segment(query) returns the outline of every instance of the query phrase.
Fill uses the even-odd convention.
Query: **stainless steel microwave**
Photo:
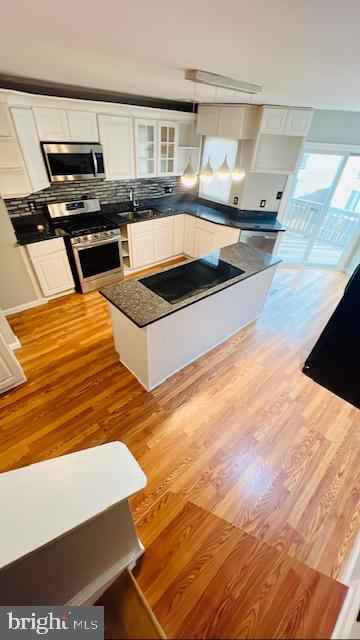
[[[97,143],[77,143],[41,142],[42,149],[50,181],[54,183],[65,181],[76,181],[94,179],[101,179],[105,178],[103,151],[102,146]]]

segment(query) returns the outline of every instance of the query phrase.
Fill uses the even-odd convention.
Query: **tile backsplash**
[[[85,196],[99,198],[101,204],[115,203],[129,200],[129,193],[131,186],[134,190],[134,197],[139,200],[165,196],[165,187],[171,186],[173,195],[184,191],[179,176],[111,181],[96,181],[92,180],[77,182],[66,182],[53,185],[48,188],[23,198],[14,198],[5,200],[10,217],[42,212],[45,204],[49,203],[81,199]]]

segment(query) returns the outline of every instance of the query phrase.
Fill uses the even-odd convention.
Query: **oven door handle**
[[[111,243],[117,243],[120,247],[120,239],[112,237],[104,240],[101,240],[97,242],[92,242],[89,244],[72,244],[73,249],[76,250],[80,250],[93,247]]]
[[[95,177],[98,177],[98,164],[95,151],[92,148],[91,154],[92,152],[92,156],[94,167],[94,173]]]

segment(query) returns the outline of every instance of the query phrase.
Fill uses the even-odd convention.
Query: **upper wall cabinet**
[[[40,141],[52,141],[97,142],[99,139],[96,114],[91,112],[39,107],[33,109]]]
[[[131,118],[116,116],[101,115],[98,117],[99,123],[100,141],[103,145],[106,180],[130,179],[135,177],[133,147],[134,149],[133,136],[133,122]]]
[[[177,163],[176,165],[177,158],[178,136],[178,123],[167,121],[158,121],[158,167],[157,174],[161,176],[172,175],[176,175]]]
[[[43,159],[41,153],[33,116],[31,109],[12,109],[13,122],[7,105],[0,105],[0,118],[2,135],[0,135],[0,194],[2,198],[21,197],[49,186]]]
[[[0,105],[0,138],[10,138],[13,133],[13,129],[10,114],[8,108],[4,105]]]
[[[205,135],[233,139],[251,139],[255,137],[258,112],[258,107],[245,105],[243,106],[234,106],[226,105],[222,106],[216,105],[200,105],[198,110],[196,131],[200,135]]]
[[[35,107],[33,110],[40,141],[70,141],[70,132],[66,110],[60,109],[39,107]]]
[[[68,110],[67,112],[70,134],[70,140],[77,142],[98,142],[99,138],[96,114],[91,112],[87,112],[72,110]]]
[[[313,115],[313,111],[309,109],[293,109],[270,107],[263,107],[260,125],[260,133],[272,134],[289,135],[304,137],[306,136],[310,127]]]
[[[254,147],[251,166],[251,171],[259,173],[289,174],[295,171],[300,154],[313,117],[313,111],[309,109],[292,109],[272,107],[262,107],[259,131]]]
[[[157,175],[157,121],[142,119],[135,119],[135,150],[136,172],[136,177],[140,178],[149,177],[153,177]]]
[[[50,186],[43,158],[40,147],[37,133],[33,114],[30,109],[20,108],[11,109],[17,135],[25,162],[32,187],[31,191],[34,192],[41,190]]]
[[[284,131],[288,110],[286,109],[279,108],[263,107],[262,114],[260,124],[260,133],[277,134],[282,134]]]
[[[306,137],[310,128],[313,116],[313,112],[311,110],[297,109],[290,109],[288,112],[285,124],[284,134],[287,135]]]

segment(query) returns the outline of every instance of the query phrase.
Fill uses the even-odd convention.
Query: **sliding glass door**
[[[304,152],[298,172],[293,184],[291,196],[287,204],[282,220],[287,230],[281,242],[279,254],[287,264],[306,266],[319,266],[337,268],[342,268],[350,249],[360,236],[360,156],[337,153]]]

